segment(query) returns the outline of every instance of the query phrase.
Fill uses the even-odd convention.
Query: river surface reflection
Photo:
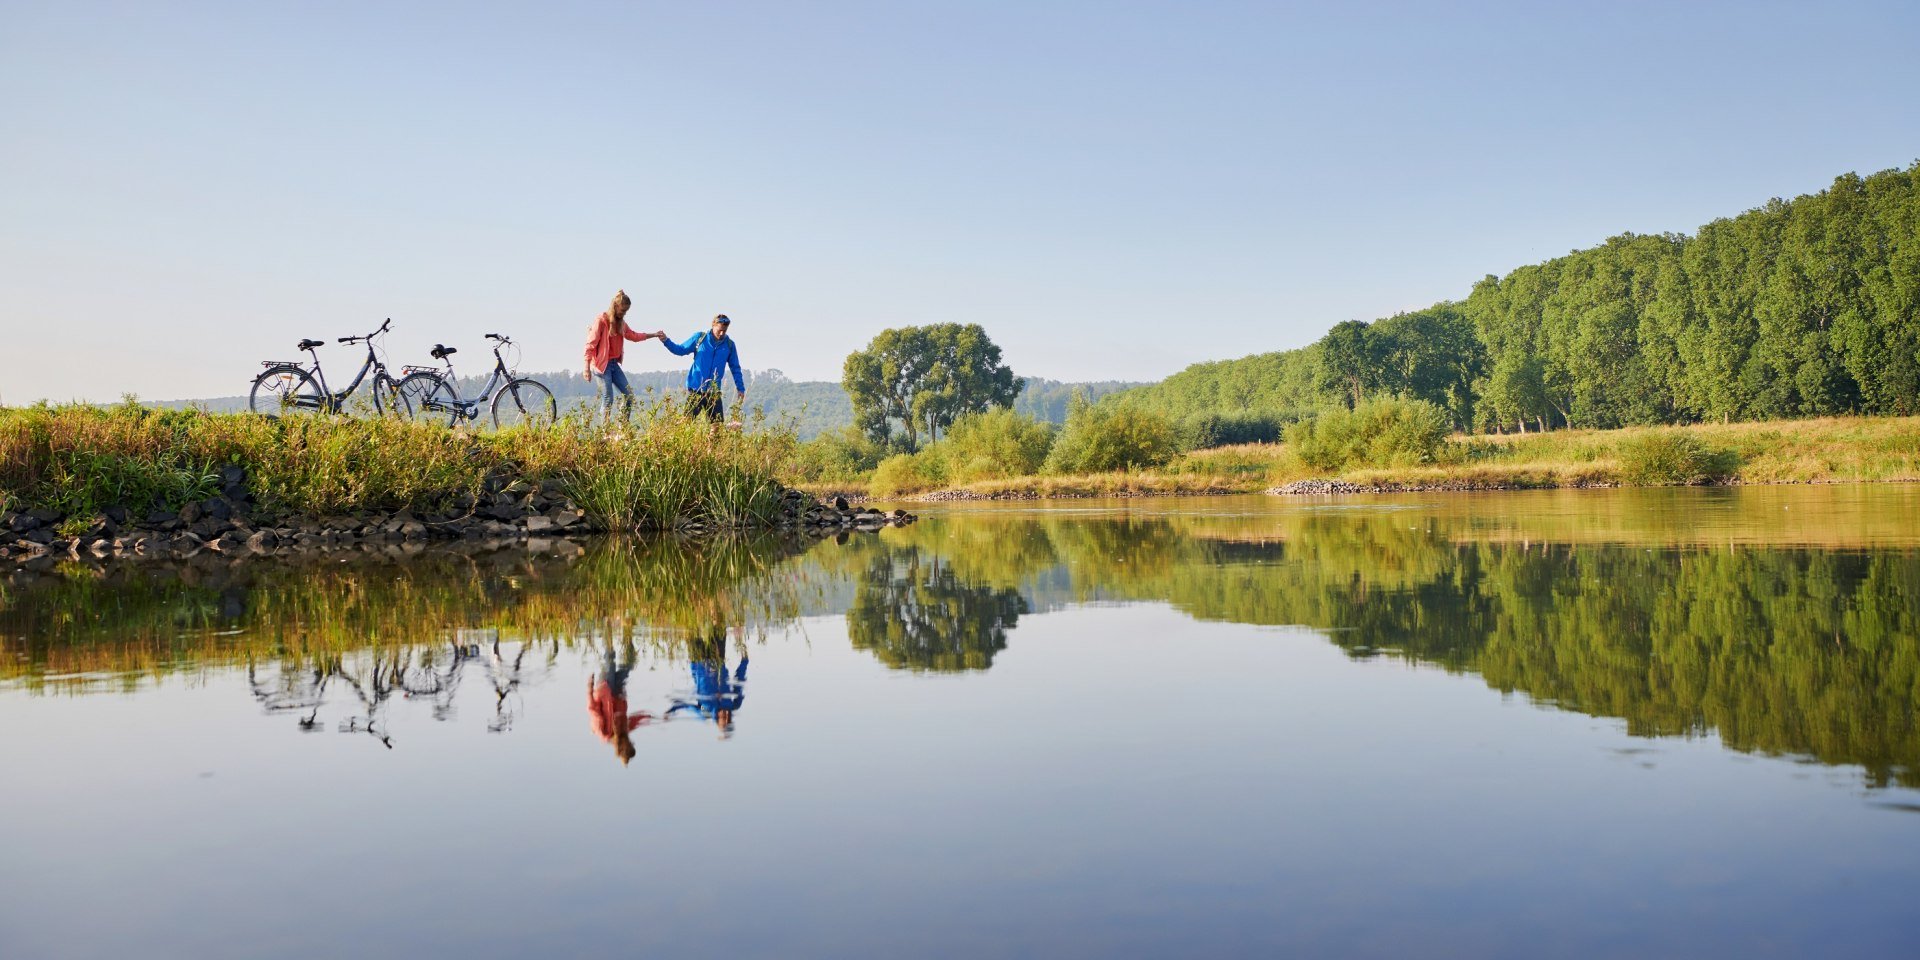
[[[1911,955],[1920,827],[1920,488],[1865,486],[1287,500],[1238,498],[939,508],[911,527],[834,540],[610,541],[532,552],[335,555],[300,561],[67,568],[0,579],[0,768],[8,771],[0,844],[0,956],[510,956],[667,950],[685,956],[1540,955]]]

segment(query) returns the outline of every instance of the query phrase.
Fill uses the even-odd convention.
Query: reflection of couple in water
[[[748,659],[743,651],[738,667],[730,673],[727,666],[727,640],[725,627],[716,627],[706,635],[690,639],[688,649],[693,687],[692,700],[676,697],[672,706],[658,718],[646,711],[628,712],[626,685],[635,658],[631,644],[625,644],[624,657],[617,656],[611,643],[605,651],[599,676],[589,680],[589,708],[594,732],[605,741],[612,743],[623,765],[629,762],[636,752],[631,740],[631,731],[644,724],[663,721],[677,714],[715,722],[723,739],[731,737],[734,713],[742,706]]]

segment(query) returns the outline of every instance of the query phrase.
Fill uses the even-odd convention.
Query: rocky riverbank
[[[407,509],[318,517],[274,516],[255,507],[244,469],[232,465],[221,471],[219,495],[188,503],[177,511],[159,510],[136,516],[118,505],[81,518],[44,508],[0,511],[0,563],[48,565],[63,559],[179,559],[207,551],[228,555],[261,555],[438,542],[544,540],[611,532],[570,500],[556,480],[533,483],[499,472],[488,475],[479,495],[457,497],[446,512],[420,513]],[[843,497],[824,502],[792,489],[782,491],[771,527],[823,536],[851,530],[870,531],[912,523],[915,517],[903,510],[884,511],[851,505]],[[718,532],[721,526],[694,521],[676,529],[688,533]]]

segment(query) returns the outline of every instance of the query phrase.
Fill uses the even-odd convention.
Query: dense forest
[[[1158,409],[1171,415],[1257,410],[1285,419],[1377,394],[1427,399],[1444,408],[1459,428],[1516,429],[1764,419],[1844,413],[1914,414],[1920,407],[1920,161],[1904,169],[1838,177],[1827,190],[1703,225],[1693,236],[1624,234],[1592,248],[1479,281],[1466,299],[1376,321],[1341,323],[1309,347],[1190,367],[1160,384],[1122,393],[1107,402]]]

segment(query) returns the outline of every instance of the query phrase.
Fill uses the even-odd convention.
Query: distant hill
[[[763,411],[769,421],[792,420],[799,438],[806,439],[853,424],[851,401],[838,381],[792,381],[777,369],[746,371],[749,407]],[[1015,403],[1015,409],[1044,422],[1063,423],[1068,400],[1075,390],[1085,390],[1091,400],[1141,385],[1122,381],[1072,383],[1040,378],[1026,378],[1026,385]],[[526,373],[551,388],[562,411],[599,400],[599,383],[582,380],[577,370]],[[659,395],[684,391],[684,371],[641,371],[628,374],[641,403]],[[152,405],[165,408],[200,407],[219,412],[244,411],[247,398],[237,396],[156,402]],[[464,397],[478,391],[485,377],[462,377],[457,386]]]

